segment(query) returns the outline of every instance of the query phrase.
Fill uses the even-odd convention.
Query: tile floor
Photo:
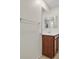
[[[39,59],[51,59],[47,57],[45,56],[43,56]],[[56,58],[51,58],[54,59],[59,59],[59,54],[58,54],[54,57]]]

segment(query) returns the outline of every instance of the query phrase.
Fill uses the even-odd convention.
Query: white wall
[[[21,9],[21,15],[19,15],[23,18],[36,21],[40,21],[41,13],[41,6],[36,4],[36,0],[21,0],[21,6],[20,11]]]
[[[34,23],[24,22],[26,23],[21,23],[21,59],[36,59],[41,55],[41,51],[40,46],[41,39],[39,39],[39,24],[35,23]]]
[[[48,12],[44,11],[43,13],[42,24],[43,24],[42,29],[42,34],[51,35],[55,35],[59,33],[59,23],[59,19],[57,21],[57,25],[58,27],[56,28],[46,29],[45,27],[45,23],[44,22],[45,18],[48,18],[54,16],[58,16],[59,17],[59,8],[57,8],[59,7],[55,8],[51,10]]]
[[[20,6],[21,10],[20,8],[21,12],[21,16],[20,14],[21,18],[24,18],[26,20],[24,21],[31,20],[32,22],[33,23],[25,22],[26,23],[22,22],[21,24],[21,28],[20,32],[21,30],[20,36],[21,34],[21,46],[20,44],[21,49],[20,52],[21,50],[20,56],[21,54],[21,59],[37,59],[41,56],[42,52],[42,44],[41,46],[42,42],[41,39],[42,41],[40,34],[41,30],[40,26],[42,26],[38,23],[41,22],[41,6],[40,5],[36,5],[35,2],[35,0],[21,0],[21,8]]]

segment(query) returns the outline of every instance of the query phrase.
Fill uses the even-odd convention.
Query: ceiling
[[[59,7],[59,0],[43,0],[48,6],[50,9],[54,8]]]

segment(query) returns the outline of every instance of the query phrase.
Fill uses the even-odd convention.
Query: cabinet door
[[[59,36],[56,40],[56,52],[58,52],[59,48]]]
[[[55,40],[53,36],[50,36],[49,43],[49,55],[51,58],[55,56]]]
[[[55,56],[55,40],[53,36],[42,35],[44,36],[41,38],[43,38],[42,41],[42,49],[43,55],[45,55],[51,58]]]
[[[48,56],[52,58],[53,56],[53,41],[52,37],[48,37],[49,39],[49,43],[48,52]]]
[[[43,55],[45,55],[49,57],[53,57],[53,42],[54,42],[52,37],[48,36],[43,36],[42,39],[43,37],[42,42],[42,46],[43,44],[42,49]]]
[[[42,51],[43,55],[48,55],[48,48],[49,44],[48,43],[49,41],[46,36],[43,36],[42,39]]]

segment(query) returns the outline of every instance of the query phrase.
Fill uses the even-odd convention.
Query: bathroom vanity
[[[58,53],[59,48],[58,50],[59,46],[59,25],[58,27],[59,23],[58,25],[59,19],[59,15],[58,17],[57,9],[55,14],[53,14],[54,12],[53,10],[53,13],[48,13],[44,12],[43,14],[42,27],[42,55],[44,55],[50,58],[51,59],[55,57],[56,53]]]
[[[53,35],[47,35],[43,34],[42,37],[42,54],[52,59],[52,57],[53,59],[56,54],[57,53],[58,53],[59,48],[58,50],[59,46],[59,34]]]

